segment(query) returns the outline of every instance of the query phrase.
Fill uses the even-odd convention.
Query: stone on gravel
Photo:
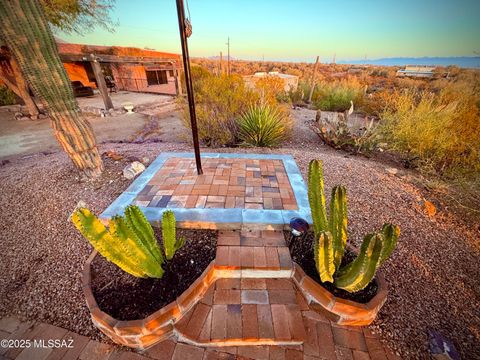
[[[140,162],[138,161],[134,161],[126,166],[123,170],[123,176],[127,179],[132,179],[134,178],[145,170],[145,166]]]

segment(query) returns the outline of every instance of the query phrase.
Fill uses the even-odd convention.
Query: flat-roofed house
[[[249,75],[243,76],[246,85],[252,88],[254,88],[257,81],[260,79],[267,77],[273,77],[280,78],[283,82],[285,91],[291,91],[289,90],[295,91],[298,86],[299,77],[295,75],[283,74],[275,71],[273,72],[257,72],[253,75]]]

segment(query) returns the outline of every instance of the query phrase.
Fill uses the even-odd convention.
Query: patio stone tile
[[[265,290],[242,290],[241,293],[241,300],[242,304],[267,304],[269,303],[269,299],[268,292]]]

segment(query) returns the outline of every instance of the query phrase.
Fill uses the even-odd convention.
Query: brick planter
[[[298,264],[294,264],[294,269],[293,280],[301,291],[309,303],[310,308],[324,315],[332,321],[340,325],[361,326],[366,326],[373,322],[386,299],[388,291],[386,283],[382,274],[377,272],[375,279],[376,279],[378,286],[377,294],[367,303],[359,303],[352,301],[339,298],[335,296],[307,275]]]
[[[210,285],[216,280],[216,276],[214,266],[214,261],[212,261],[202,274],[185,292],[174,301],[154,313],[146,318],[140,320],[122,321],[115,319],[100,309],[93,295],[91,284],[91,264],[97,254],[94,250],[84,265],[82,281],[82,287],[85,295],[87,306],[91,314],[92,320],[96,327],[116,343],[122,345],[138,349],[145,349],[171,336],[175,331],[174,326],[202,297],[205,293]]]

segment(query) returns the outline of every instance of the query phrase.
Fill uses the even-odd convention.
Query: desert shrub
[[[266,76],[259,79],[255,82],[255,88],[258,92],[262,103],[268,104],[273,106],[280,100],[285,99],[284,83],[282,79],[278,77],[274,76]],[[283,100],[279,102],[284,102]]]
[[[237,118],[258,100],[258,94],[251,90],[245,87],[243,80],[240,76],[215,76],[203,74],[194,81],[194,91],[199,139],[204,145],[214,147],[236,144],[237,140]],[[190,120],[188,114],[188,107],[184,105],[184,113],[183,120],[186,127],[191,129]]]
[[[298,88],[294,90],[290,90],[288,93],[290,100],[291,103],[295,105],[304,102],[308,97],[310,89],[310,87],[308,83],[304,81],[300,81],[297,87]]]
[[[349,78],[345,79],[331,83],[323,82],[317,85],[314,91],[312,101],[318,109],[326,111],[336,111],[341,112],[349,109],[351,105],[350,101],[357,105],[362,102],[365,90],[365,86],[361,84],[355,78]]]
[[[291,122],[288,113],[277,106],[264,104],[266,105],[258,105],[250,107],[238,120],[239,132],[239,136],[243,143],[247,145],[265,147],[272,147],[277,146],[290,135],[291,127]]]
[[[15,104],[16,102],[15,95],[8,87],[4,86],[0,86],[0,106],[11,105]]]
[[[433,170],[447,175],[452,174],[461,169],[480,170],[480,110],[478,106],[478,95],[472,87],[461,82],[444,87],[437,95],[431,92],[412,89],[397,92],[389,98],[385,108],[381,115],[382,123],[380,128],[381,134],[391,148],[407,154],[411,158],[417,159],[420,166],[426,170]]]

